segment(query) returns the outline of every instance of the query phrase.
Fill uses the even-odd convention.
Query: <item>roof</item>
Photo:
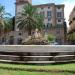
[[[37,7],[48,6],[53,6],[51,5],[60,6],[64,6],[62,7],[66,6],[64,4],[56,5],[54,4],[56,3],[49,3],[45,4],[35,5],[32,6]]]

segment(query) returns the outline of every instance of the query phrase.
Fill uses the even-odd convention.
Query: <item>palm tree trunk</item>
[[[29,19],[29,22],[28,31],[28,35],[32,36],[31,35],[31,23]]]
[[[29,25],[28,34],[29,35],[31,35],[31,27]]]

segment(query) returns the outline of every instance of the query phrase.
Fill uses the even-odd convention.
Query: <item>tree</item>
[[[0,34],[3,29],[2,27],[4,27],[4,22],[5,24],[4,17],[4,7],[0,5]]]
[[[73,33],[69,33],[67,37],[67,38],[71,45],[75,45],[75,32],[71,32]]]
[[[39,14],[35,14],[36,24],[35,24],[32,26],[36,28],[35,29],[41,30],[45,27],[44,26],[43,20],[44,22],[44,17],[43,16]]]
[[[1,35],[0,36],[3,37],[3,38],[5,42],[6,37],[6,33],[11,30],[11,22],[9,17],[12,16],[10,14],[5,12],[5,10],[4,6],[0,5],[0,33]]]
[[[15,29],[15,15],[12,19],[11,17],[12,21],[12,31],[16,30]]]
[[[12,18],[6,18],[5,20],[6,22],[4,26],[4,33],[7,33],[13,30],[13,22]]]
[[[31,35],[31,31],[34,29],[39,28],[37,29],[41,29],[43,24],[41,23],[43,23],[40,15],[38,17],[38,14],[36,14],[37,9],[32,6],[33,5],[28,4],[28,5],[23,7],[23,12],[19,14],[21,15],[17,18],[18,29],[19,28],[21,30],[27,30],[29,35]],[[37,15],[37,16],[36,17],[36,15]]]
[[[0,30],[2,33],[3,35],[4,33],[4,29],[8,26],[5,26],[9,24],[8,23],[6,19],[8,18],[6,17],[11,15],[10,14],[5,12],[5,10],[4,6],[1,6],[0,4],[0,29],[2,30]]]

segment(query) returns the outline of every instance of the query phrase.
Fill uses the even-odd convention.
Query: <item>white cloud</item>
[[[69,21],[68,23],[69,17],[69,16],[71,12],[74,7],[75,3],[75,0],[63,0],[63,4],[65,4],[65,10],[64,8],[66,22],[67,22],[67,26],[69,26]]]

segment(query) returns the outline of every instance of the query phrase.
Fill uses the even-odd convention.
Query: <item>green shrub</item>
[[[47,38],[48,41],[51,42],[49,41],[54,41],[55,39],[56,38],[52,35],[48,35]]]

